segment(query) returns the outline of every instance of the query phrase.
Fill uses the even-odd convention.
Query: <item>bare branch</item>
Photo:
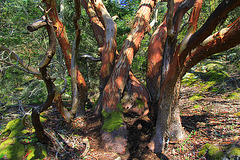
[[[31,32],[38,30],[38,29],[43,27],[47,25],[45,20],[46,19],[42,20],[36,22],[32,24],[27,26],[27,29]]]
[[[80,58],[83,58],[88,59],[92,61],[97,61],[95,62],[101,61],[100,57],[94,57],[88,54],[83,54],[85,55],[81,55]]]
[[[158,22],[157,18],[159,6],[160,6],[161,1],[159,0],[156,5],[153,12],[154,16],[154,17],[151,23],[150,24],[151,28]]]
[[[24,71],[28,73],[29,73],[40,76],[40,72],[36,69],[30,66],[28,66],[30,65],[26,63],[18,56],[19,55],[9,49],[5,47],[0,44],[0,51],[5,51],[9,54],[11,59],[13,59],[19,63],[23,68],[17,67],[17,65],[15,65],[13,66]],[[10,64],[8,65],[12,65],[12,63],[10,62],[5,61],[3,62]]]

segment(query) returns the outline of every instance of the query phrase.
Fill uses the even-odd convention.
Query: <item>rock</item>
[[[0,144],[0,156],[2,156],[7,159],[11,159],[18,160],[22,159],[22,158],[25,154],[25,150],[24,145],[19,142],[18,142],[16,138],[10,138],[4,141],[4,142]]]

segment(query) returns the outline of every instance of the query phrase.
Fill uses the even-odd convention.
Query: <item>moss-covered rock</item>
[[[225,68],[224,65],[220,64],[222,63],[216,62],[212,62],[214,63],[210,63],[206,64],[206,69],[207,71],[216,70],[221,70]]]
[[[240,155],[240,148],[236,147],[231,147],[227,152],[227,157],[231,159],[237,158],[238,157],[239,159]]]
[[[235,92],[231,93],[228,97],[228,99],[235,100],[240,100],[240,93]]]
[[[206,73],[207,78],[208,77],[210,81],[211,81],[221,82],[230,76],[224,71],[222,70],[212,70]]]
[[[28,155],[27,159],[42,159],[47,156],[47,154],[46,150],[42,144],[38,143],[36,143],[37,139],[34,134],[30,134],[36,130],[32,129],[30,130],[26,129],[23,129],[26,127],[22,124],[22,120],[18,118],[15,119],[11,121],[9,121],[2,133],[1,136],[4,136],[8,138],[8,139],[1,143],[0,146],[0,159],[4,158],[7,159],[11,159],[18,160],[26,158],[27,157],[24,157]],[[28,144],[26,148],[25,148],[24,144]],[[27,147],[27,153],[26,150],[25,150]],[[44,121],[46,121],[45,118]]]
[[[10,138],[8,139],[2,143],[0,145],[0,155],[4,155],[5,158],[15,160],[19,160],[23,159],[23,157],[25,154],[25,149],[24,145],[19,142],[18,142],[16,138]]]
[[[224,154],[220,147],[219,146],[207,143],[208,144],[205,144],[199,153],[199,157],[201,157],[205,155],[206,155],[207,159],[212,160],[218,160],[223,159],[221,158],[225,155]]]
[[[199,152],[198,156],[201,157],[205,157],[209,160],[216,160],[229,159],[233,159],[237,157],[240,157],[240,148],[235,146],[231,144],[227,146],[221,147],[222,146],[206,143]]]
[[[9,122],[8,123],[6,126],[6,127],[2,133],[1,136],[9,136],[7,137],[11,138],[23,135],[23,133],[21,131],[24,127],[23,123],[22,125],[22,120],[18,118],[15,119]]]
[[[47,152],[44,146],[40,143],[36,143],[35,145],[31,144],[30,143],[27,147],[27,154],[28,152],[27,160],[43,159],[44,158],[47,156]]]

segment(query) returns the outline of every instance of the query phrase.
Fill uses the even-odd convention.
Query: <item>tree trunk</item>
[[[71,56],[72,49],[69,42],[66,32],[65,27],[60,20],[58,14],[56,7],[56,3],[55,0],[44,0],[42,1],[46,4],[47,10],[51,9],[48,14],[50,18],[53,22],[53,26],[55,27],[55,33],[64,55],[65,63],[66,66],[70,75],[71,75],[71,60],[72,54]],[[77,78],[78,96],[79,104],[78,106],[79,110],[83,110],[85,109],[85,105],[87,98],[87,86],[85,81],[77,66]],[[66,111],[66,109],[62,106],[63,108],[61,109]]]
[[[224,1],[219,5],[206,22],[199,30],[195,32],[198,19],[200,11],[202,0],[196,0],[195,6],[193,10],[192,15],[190,18],[190,25],[187,32],[186,36],[181,43],[177,47],[176,51],[172,50],[171,47],[175,45],[170,43],[166,45],[167,42],[165,43],[164,54],[169,53],[165,51],[169,51],[170,55],[174,51],[173,57],[170,57],[169,65],[163,65],[162,72],[163,73],[162,78],[160,94],[159,107],[156,129],[156,133],[153,139],[149,145],[150,149],[156,151],[154,152],[160,153],[164,150],[165,136],[167,134],[171,136],[171,134],[175,134],[177,136],[175,140],[176,140],[179,134],[179,138],[184,137],[184,133],[181,131],[180,120],[178,115],[175,120],[170,117],[177,114],[179,109],[175,107],[174,100],[178,94],[177,88],[177,83],[183,75],[183,70],[183,66],[192,63],[190,61],[195,58],[187,58],[189,53],[197,51],[198,45],[201,43],[205,44],[211,41],[210,45],[214,40],[210,38],[207,38],[212,32],[228,12],[240,5],[240,1],[233,0],[230,2]],[[175,14],[173,24],[178,24],[181,17],[188,7],[191,7],[192,3],[184,9],[185,2],[182,6],[181,4]],[[180,127],[178,133],[176,133],[170,129],[175,127],[169,126],[170,122],[176,122],[176,126]],[[224,34],[232,32],[228,30],[224,30]],[[166,59],[163,55],[163,63]],[[190,63],[186,62],[185,59],[189,60]],[[176,20],[175,16],[180,16]],[[175,28],[177,32],[179,28]],[[199,52],[195,52],[198,56]],[[167,133],[167,128],[170,134]],[[169,36],[171,38],[168,34],[167,41]],[[191,55],[188,56],[191,57]],[[168,58],[168,56],[165,57]]]
[[[130,67],[134,54],[138,51],[140,44],[145,32],[148,30],[149,26],[150,13],[156,2],[149,0],[142,0],[138,11],[131,31],[124,43],[120,56],[115,66],[108,82],[103,92],[103,111],[110,114],[116,112],[120,112],[121,108],[117,107],[120,102],[121,97],[123,92],[129,75]],[[121,127],[117,126],[112,132],[107,131],[103,132],[102,137],[105,146],[113,146],[114,143],[118,144],[118,148],[122,148],[120,155],[126,153],[127,139],[127,133],[126,126],[123,122],[120,126]],[[122,137],[122,141],[116,140],[116,136],[118,136]],[[104,120],[103,127],[106,122]],[[119,153],[119,150],[114,151]],[[116,135],[115,133],[115,132],[119,133]]]
[[[171,107],[171,114],[169,126],[167,133],[169,134],[168,137],[171,141],[175,141],[176,142],[180,140],[185,140],[183,139],[187,138],[187,134],[183,127],[182,126],[180,114],[179,103],[179,97],[181,85],[181,78],[179,78],[174,88],[174,98]]]
[[[49,45],[44,58],[40,64],[39,65],[39,70],[45,83],[48,93],[47,100],[42,104],[33,108],[31,117],[32,119],[32,123],[35,129],[35,132],[36,136],[40,142],[44,143],[48,143],[48,139],[44,132],[43,126],[41,124],[39,116],[40,116],[40,113],[47,109],[52,103],[53,100],[55,95],[55,86],[51,78],[48,74],[47,71],[47,67],[55,54],[56,50],[56,39],[53,26],[52,25],[48,18],[46,16],[46,12],[45,14],[46,20],[43,21],[46,23],[42,24],[44,23],[39,24],[37,21],[37,24],[41,26],[37,28],[39,28],[45,26],[47,30],[49,38]],[[28,29],[31,28],[33,27],[28,27]],[[32,31],[36,31],[34,30],[29,30]]]

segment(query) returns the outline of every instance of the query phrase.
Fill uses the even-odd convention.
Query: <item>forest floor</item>
[[[167,141],[164,154],[166,159],[207,159],[205,155],[199,157],[199,152],[206,143],[222,146],[225,146],[231,144],[235,146],[240,146],[240,114],[239,87],[234,87],[231,89],[227,89],[228,85],[218,84],[211,88],[217,87],[221,89],[214,93],[213,90],[204,90],[202,85],[198,82],[193,85],[182,85],[179,104],[181,112],[182,123],[188,134],[188,138],[186,140],[179,142],[175,142]],[[88,109],[86,114],[85,119],[76,119],[70,124],[65,122],[54,105],[42,114],[44,119],[43,123],[44,127],[51,139],[52,143],[46,147],[47,155],[44,159],[75,159],[96,160],[117,160],[121,159],[118,155],[104,148],[101,143],[100,133],[101,123],[100,118],[96,117],[91,109]],[[147,145],[153,133],[153,124],[143,120],[142,118],[128,125],[129,133],[129,145],[130,159],[160,159],[157,155],[148,150]],[[18,105],[13,106],[2,106],[1,109],[0,121],[1,125],[1,133],[3,130],[5,125],[10,121],[21,116]],[[33,132],[28,132],[28,137],[24,136],[25,140],[20,139],[24,137],[17,137],[20,142],[26,146],[32,143],[36,146],[38,142],[34,139],[28,138],[35,133]],[[4,142],[8,137],[4,136],[0,136],[0,143]],[[22,159],[26,159],[30,152],[26,152]],[[230,95],[237,94],[237,99],[232,99]],[[24,106],[25,110],[30,110],[31,106]],[[235,80],[239,81],[239,73],[235,79]],[[217,92],[223,89],[227,90],[224,92]],[[26,129],[31,130],[31,126],[26,127]],[[4,155],[0,158],[7,159]]]

